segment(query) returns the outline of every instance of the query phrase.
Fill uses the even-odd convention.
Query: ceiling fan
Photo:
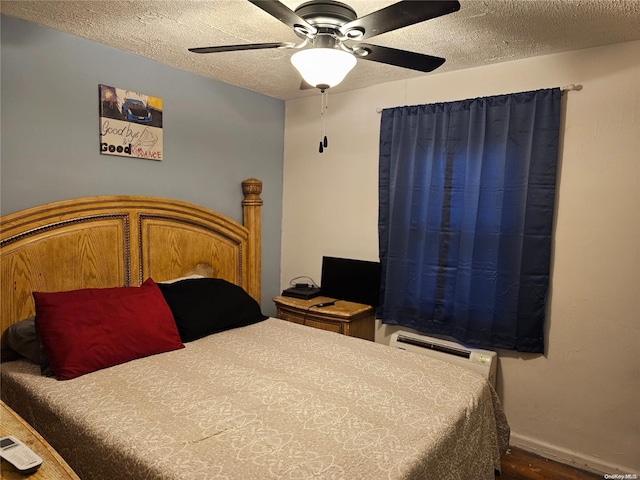
[[[291,61],[304,79],[302,88],[315,87],[323,91],[340,83],[355,65],[358,58],[424,72],[435,70],[445,62],[443,58],[361,42],[368,38],[454,12],[460,9],[458,0],[407,0],[401,1],[359,18],[354,10],[348,5],[334,0],[313,0],[302,4],[293,11],[278,0],[247,0],[290,27],[301,40],[298,44],[286,42],[247,44],[192,48],[188,51],[201,54],[246,50],[284,48],[300,50],[292,56]]]

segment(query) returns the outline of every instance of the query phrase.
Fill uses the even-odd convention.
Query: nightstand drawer
[[[341,323],[307,318],[304,324],[311,327],[319,329],[326,330],[341,334],[345,334],[342,327],[344,325]]]
[[[281,319],[300,324],[304,324],[303,317],[302,317],[297,314],[283,309],[277,308],[276,316]]]

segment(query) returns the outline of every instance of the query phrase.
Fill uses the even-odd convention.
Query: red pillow
[[[52,370],[58,379],[71,379],[87,373],[142,357],[183,348],[173,316],[160,290],[152,279],[148,279],[141,287],[93,288],[53,293],[33,292],[36,306],[36,323],[41,341]]]

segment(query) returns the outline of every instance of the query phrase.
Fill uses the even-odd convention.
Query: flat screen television
[[[321,285],[321,294],[328,297],[370,305],[377,308],[378,304],[380,285],[380,262],[324,256],[322,262]]]

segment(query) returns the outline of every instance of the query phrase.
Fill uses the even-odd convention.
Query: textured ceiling
[[[314,94],[314,90],[300,90],[300,78],[288,60],[295,50],[278,49],[219,53],[200,55],[188,52],[187,48],[241,43],[298,42],[298,37],[286,26],[246,0],[183,1],[15,1],[1,0],[1,12],[137,54],[182,69],[284,100]],[[446,58],[447,62],[434,73],[463,69],[500,62],[640,39],[640,0],[460,0],[461,8],[459,12],[370,38],[367,42]],[[390,81],[411,78],[426,74],[406,69],[359,59],[357,66],[333,92],[344,91]],[[380,0],[342,0],[354,8],[359,17],[396,2]],[[282,0],[292,11],[305,0]]]

